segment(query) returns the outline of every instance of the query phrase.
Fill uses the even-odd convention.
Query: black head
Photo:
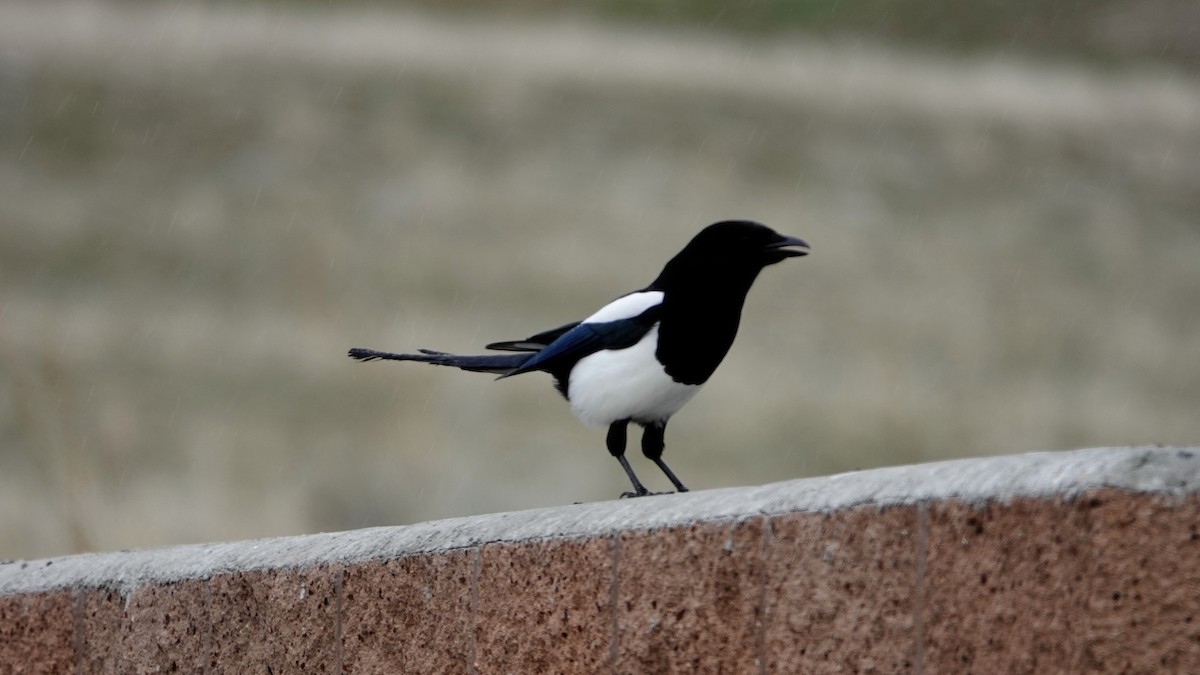
[[[808,244],[801,239],[785,236],[758,222],[746,220],[730,220],[716,223],[705,228],[692,239],[683,252],[701,258],[717,261],[723,259],[735,264],[755,265],[762,267],[779,262],[788,257],[800,257],[808,254]]]
[[[690,284],[710,282],[718,283],[741,282],[747,289],[763,268],[791,257],[800,257],[808,254],[809,245],[800,239],[779,234],[767,226],[748,220],[730,220],[716,223],[705,228],[694,237],[683,250],[670,261],[654,285],[661,286],[675,280]]]

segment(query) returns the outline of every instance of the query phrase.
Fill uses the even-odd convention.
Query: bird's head
[[[809,245],[799,238],[782,235],[762,224],[747,220],[728,220],[713,224],[700,231],[667,265],[654,285],[665,287],[675,282],[689,284],[740,280],[747,289],[763,268],[788,258],[806,256],[809,252]]]
[[[705,228],[693,238],[684,251],[700,258],[715,260],[723,259],[731,263],[763,267],[780,262],[788,257],[800,257],[809,254],[809,245],[799,238],[782,235],[762,224],[747,220],[729,220],[716,223]]]

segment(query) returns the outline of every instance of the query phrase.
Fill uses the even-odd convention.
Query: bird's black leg
[[[689,491],[675,475],[662,459],[662,455],[665,447],[665,440],[664,440],[666,420],[645,425],[642,440],[643,454],[652,461],[660,468],[673,484],[678,492],[684,492]]]
[[[626,446],[627,434],[627,426],[630,420],[624,419],[611,423],[606,440],[608,450],[620,463],[632,483],[634,491],[621,493],[620,497],[636,497],[645,496],[649,493],[636,476],[624,455]]]

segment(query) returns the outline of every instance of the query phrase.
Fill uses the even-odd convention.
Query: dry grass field
[[[402,364],[357,364],[343,356],[349,346],[466,351],[580,318],[614,296],[646,283],[701,225],[728,217],[752,217],[813,244],[812,256],[767,270],[749,297],[738,342],[706,390],[674,419],[666,439],[671,466],[696,490],[941,458],[1099,445],[1200,442],[1200,74],[1180,64],[1024,56],[1011,50],[948,55],[851,38],[562,16],[460,16],[373,6],[7,2],[0,17],[0,558],[312,532],[611,498],[627,486],[600,432],[580,425],[541,374],[508,379]],[[667,484],[640,456],[632,460],[654,490]]]

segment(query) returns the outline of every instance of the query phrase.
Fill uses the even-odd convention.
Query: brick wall
[[[441,521],[412,526],[0,564],[0,673],[487,673],[550,672],[911,673],[1200,672],[1200,448],[1115,448],[956,461],[869,471],[767,485]]]

